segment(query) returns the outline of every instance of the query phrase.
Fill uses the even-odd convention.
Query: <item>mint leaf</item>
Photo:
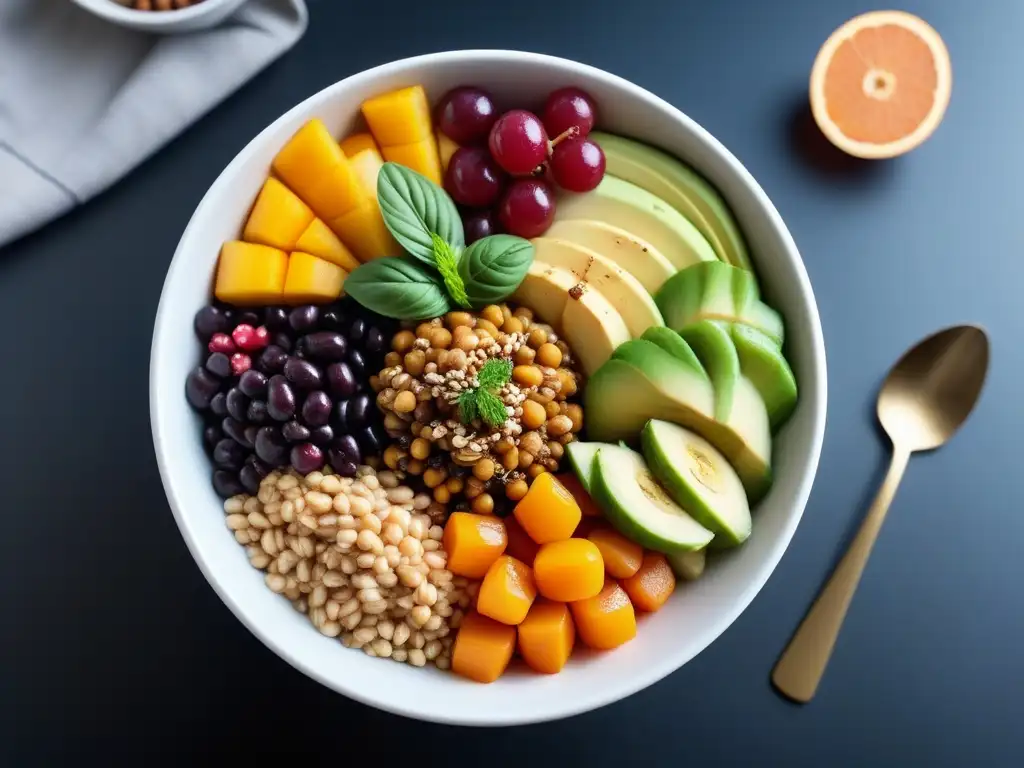
[[[479,414],[483,421],[493,427],[501,427],[509,417],[504,404],[496,395],[480,386],[476,391],[476,404]]]
[[[467,389],[460,394],[458,401],[460,420],[465,424],[469,424],[479,416],[479,412],[477,398],[477,391],[473,389]]]
[[[461,218],[453,200],[444,190],[429,179],[413,170],[393,162],[385,162],[378,175],[377,196],[385,224],[401,245],[416,259],[432,267],[436,267],[432,234],[436,235],[454,249],[461,249],[465,244],[464,232]]]
[[[505,385],[510,381],[513,366],[510,360],[504,359],[489,359],[483,365],[477,376],[480,388],[490,390],[497,389]]]
[[[447,290],[455,304],[464,308],[470,308],[470,304],[467,298],[464,284],[458,272],[456,254],[451,245],[435,233],[430,233],[433,245],[433,254],[435,266],[443,279]]]

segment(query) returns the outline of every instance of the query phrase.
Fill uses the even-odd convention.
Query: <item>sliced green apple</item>
[[[798,395],[796,379],[779,346],[769,337],[757,329],[739,324],[729,324],[729,331],[737,353],[741,370],[759,392],[765,404],[773,433],[788,420],[796,406]]]
[[[690,346],[677,332],[665,327],[649,328],[641,338],[656,344],[674,357],[701,374],[707,378],[707,374],[699,359]]]
[[[700,578],[704,571],[706,562],[706,549],[667,554],[666,558],[671,568],[677,577],[685,580],[692,581]]]
[[[587,492],[591,493],[591,482],[594,457],[602,447],[616,447],[610,443],[573,441],[565,447],[565,451],[569,458],[570,462],[577,477]]]
[[[697,357],[708,374],[715,391],[715,419],[725,423],[732,411],[735,387],[740,375],[740,365],[738,356],[729,334],[725,329],[709,320],[702,320],[679,329],[679,335]]]

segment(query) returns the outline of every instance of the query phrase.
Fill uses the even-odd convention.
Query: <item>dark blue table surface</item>
[[[6,765],[65,764],[74,755],[152,751],[160,756],[217,751],[310,753],[327,763],[355,759],[349,739],[382,746],[388,765],[410,760],[578,765],[1007,766],[1024,764],[1024,556],[1024,514],[1020,502],[1024,313],[1022,309],[1024,81],[1024,4],[1016,0],[908,0],[902,6],[927,18],[947,40],[955,68],[952,101],[943,125],[927,144],[899,161],[873,164],[852,162],[825,147],[807,121],[807,79],[816,49],[837,24],[869,7],[858,0],[593,1],[531,5],[446,1],[369,3],[311,0],[311,29],[297,47],[112,190],[0,254],[0,313],[4,360],[0,381],[4,531],[0,538],[0,588],[4,618],[0,641],[0,762]],[[802,251],[817,296],[829,355],[829,416],[821,467],[802,523],[781,565],[751,606],[721,638],[682,670],[628,700],[570,720],[520,729],[478,731],[423,725],[364,708],[312,683],[264,648],[223,607],[191,561],[166,506],[151,448],[146,377],[151,326],[166,266],[193,208],[224,165],[266,124],[300,100],[350,73],[414,53],[469,47],[523,48],[570,57],[621,74],[673,102],[721,139],[753,173],[781,212]],[[816,700],[802,708],[779,699],[768,683],[770,668],[866,507],[889,453],[873,422],[874,391],[890,364],[907,345],[935,328],[960,322],[984,323],[994,343],[991,375],[976,413],[951,445],[914,459],[870,562]]]

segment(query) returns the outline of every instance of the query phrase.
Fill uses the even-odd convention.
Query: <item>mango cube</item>
[[[460,147],[457,143],[438,129],[436,135],[439,157],[442,172],[446,171],[450,160],[452,156]]]
[[[243,231],[243,241],[265,245],[284,250],[291,250],[300,236],[306,229],[314,217],[312,210],[294,193],[276,178],[270,177],[265,182],[254,204]]]
[[[442,175],[437,143],[431,133],[426,139],[413,143],[401,145],[386,145],[381,149],[385,160],[403,165],[423,175],[438,185],[442,185]]]
[[[250,305],[272,303],[280,300],[284,285],[289,259],[284,251],[268,246],[237,241],[228,241],[223,244],[219,259],[215,281],[214,294],[219,300],[238,305]]]
[[[350,273],[359,266],[359,262],[331,229],[320,218],[314,218],[295,243],[293,250],[310,254],[333,263]]]
[[[373,199],[346,214],[328,221],[329,226],[351,250],[359,260],[364,262],[384,256],[394,256],[401,255],[403,250],[386,227],[377,200]]]
[[[367,197],[355,173],[341,149],[330,134],[322,121],[314,119],[305,124],[278,153],[272,163],[273,172],[310,207],[317,216],[327,221],[341,216],[358,207],[367,203]]]
[[[370,133],[362,132],[364,133],[353,134],[340,142],[340,146],[345,155],[351,159],[356,155],[366,150],[371,150],[379,154],[379,150],[376,141]]]
[[[431,111],[423,86],[418,85],[389,92],[369,99],[362,104],[362,113],[377,143],[382,147],[412,144],[433,137]]]
[[[548,674],[558,673],[565,665],[573,650],[575,639],[575,629],[569,608],[565,603],[554,602],[541,598],[535,601],[525,619],[518,627],[518,645],[520,653],[527,664],[535,671]]]
[[[384,161],[378,149],[374,145],[373,149],[365,149],[350,157],[349,161],[368,197],[377,200],[377,189],[378,177]]]
[[[524,621],[537,594],[532,571],[528,565],[508,555],[502,555],[488,568],[478,593],[477,608],[478,612],[503,624],[516,625]]]
[[[338,298],[341,294],[347,272],[335,264],[307,253],[296,251],[290,255],[283,291],[283,300],[287,303],[301,304],[327,302]]]

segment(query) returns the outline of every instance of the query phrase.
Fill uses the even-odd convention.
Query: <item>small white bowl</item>
[[[508,725],[550,720],[584,712],[630,695],[681,667],[719,636],[748,605],[770,576],[788,545],[805,508],[819,460],[826,417],[826,361],[819,316],[808,277],[795,244],[775,208],[745,168],[711,135],[674,107],[632,83],[592,67],[559,58],[513,51],[459,51],[425,55],[383,65],[338,82],[299,104],[260,133],[232,161],[207,192],[184,233],[168,271],[156,319],[151,355],[150,402],[156,456],[170,505],[197,564],[227,606],[266,645],[299,670],[340,693],[385,710],[429,721],[474,725]],[[682,584],[660,612],[642,618],[636,639],[608,653],[577,652],[561,674],[547,677],[516,668],[488,686],[470,682],[449,673],[370,658],[321,635],[283,598],[271,592],[226,527],[222,505],[210,485],[211,468],[201,444],[200,420],[185,402],[184,383],[200,352],[191,326],[194,313],[209,300],[211,278],[222,242],[236,237],[277,151],[309,118],[320,117],[337,137],[356,127],[361,102],[369,96],[421,82],[433,100],[453,85],[477,84],[493,91],[500,105],[537,105],[550,90],[565,85],[580,85],[597,99],[600,127],[657,144],[696,167],[716,185],[732,207],[750,242],[765,297],[787,320],[787,350],[800,385],[800,401],[794,416],[775,441],[775,487],[755,511],[753,535],[742,547],[714,560],[700,581]]]
[[[136,30],[162,34],[183,33],[212,27],[224,20],[247,0],[204,0],[186,8],[167,11],[140,11],[111,0],[73,0],[77,5],[110,22]]]

